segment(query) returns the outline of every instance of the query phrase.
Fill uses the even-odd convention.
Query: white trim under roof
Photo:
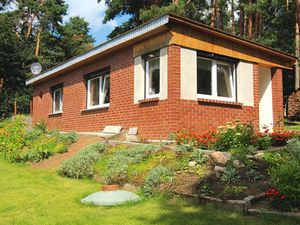
[[[87,52],[77,56],[69,60],[65,61],[65,62],[50,69],[41,74],[30,79],[26,81],[26,85],[34,84],[34,83],[52,75],[53,74],[76,64],[82,61],[92,57],[109,49],[119,45],[133,39],[145,34],[166,24],[169,22],[169,15],[165,15],[165,16],[160,17],[149,22],[126,33],[108,41],[94,48]]]

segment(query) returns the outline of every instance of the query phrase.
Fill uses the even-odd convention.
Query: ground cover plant
[[[76,142],[78,137],[76,133],[72,132],[64,134],[60,134],[59,132],[54,130],[50,131],[47,130],[44,122],[38,123],[33,129],[29,129],[26,125],[22,116],[18,116],[14,118],[6,120],[0,123],[0,154],[4,156],[5,159],[11,162],[38,162],[51,156],[58,153],[62,153],[66,152],[68,148],[72,143]]]
[[[52,171],[43,170],[31,168],[26,165],[12,164],[0,158],[0,197],[1,201],[0,208],[0,224],[32,225],[69,224],[79,225],[80,224],[92,225],[105,224],[112,224],[135,225],[148,224],[167,225],[174,224],[207,225],[211,224],[228,225],[243,225],[247,224],[256,225],[267,225],[271,224],[286,225],[296,225],[298,221],[275,216],[265,217],[253,217],[230,211],[219,209],[215,207],[194,204],[183,199],[158,197],[144,199],[138,203],[115,207],[97,207],[84,205],[80,203],[80,199],[99,190],[99,183],[94,181],[66,179],[58,176]]]

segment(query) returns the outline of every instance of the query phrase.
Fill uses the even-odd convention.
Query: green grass
[[[286,130],[295,131],[299,131],[300,133],[300,122],[298,121],[291,121],[285,120],[285,128]]]
[[[31,224],[42,225],[53,224],[74,225],[78,224],[117,225],[155,224],[174,225],[187,225],[195,224],[202,225],[207,224],[220,225],[224,224],[229,225],[243,224],[260,225],[279,224],[286,225],[298,224],[297,221],[287,220],[282,218],[274,217],[265,218],[247,217],[237,213],[216,209],[212,207],[195,205],[184,200],[178,199],[165,199],[161,198],[149,199],[145,199],[138,203],[115,207],[98,207],[82,205],[80,199],[98,190],[100,185],[94,182],[81,180],[72,180],[59,177],[53,172],[31,168],[24,165],[9,164],[0,158],[0,224],[6,225],[13,224]]]

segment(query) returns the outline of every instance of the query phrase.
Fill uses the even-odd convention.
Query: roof
[[[174,23],[203,30],[204,31],[213,35],[237,42],[240,44],[250,47],[283,59],[292,61],[294,62],[297,58],[290,54],[271,48],[231,34],[222,30],[212,28],[204,24],[173,14],[166,14],[141,25],[125,33],[107,41],[88,51],[82,54],[76,56],[32,78],[26,81],[26,85],[31,85],[50,77],[71,67],[81,63],[84,61],[96,56],[101,53],[120,45],[125,44],[137,38],[144,36],[150,32],[158,29],[164,27],[169,24]]]

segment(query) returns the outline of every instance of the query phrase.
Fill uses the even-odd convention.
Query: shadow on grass
[[[299,221],[283,218],[276,216],[256,216],[244,215],[240,213],[235,212],[218,208],[211,205],[201,205],[193,203],[189,201],[180,201],[170,199],[172,200],[161,200],[160,209],[160,213],[157,217],[153,218],[145,217],[141,216],[137,218],[143,224],[153,224],[176,225],[269,225],[273,224],[288,225],[297,225]]]

